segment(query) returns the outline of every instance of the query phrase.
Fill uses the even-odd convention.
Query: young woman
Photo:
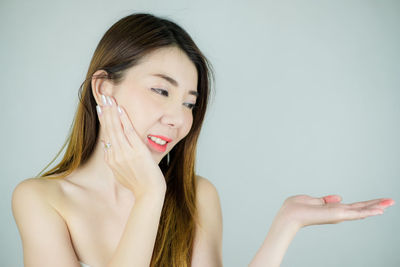
[[[89,266],[93,267],[110,266],[122,267],[127,266],[222,266],[222,218],[218,193],[210,181],[196,175],[194,171],[196,146],[208,102],[212,73],[209,63],[187,33],[172,21],[141,13],[128,16],[115,23],[104,35],[94,53],[80,96],[80,101],[69,137],[60,152],[67,145],[65,155],[58,165],[36,178],[26,179],[17,186],[13,194],[13,212],[22,240],[25,266]],[[286,200],[274,221],[264,243],[256,254],[249,266],[279,266],[287,247],[298,230],[303,226],[364,218],[382,213],[385,207],[393,204],[392,199],[380,199],[346,205],[340,203],[340,196],[317,198],[306,196],[294,196]]]

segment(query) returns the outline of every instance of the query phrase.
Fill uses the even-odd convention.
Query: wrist
[[[295,236],[297,232],[301,227],[293,220],[291,218],[285,209],[281,209],[276,216],[273,221],[271,225],[268,233],[263,243],[253,259],[249,265],[249,267],[274,266],[280,266],[282,260],[289,245]]]
[[[294,208],[293,207],[292,203],[290,201],[286,200],[279,210],[274,220],[275,221],[286,228],[287,228],[293,231],[297,231],[304,227],[303,223],[300,220],[298,214],[298,210]]]
[[[288,213],[281,210],[277,213],[277,214],[272,223],[271,228],[278,229],[287,233],[291,233],[296,234],[302,227],[300,223],[295,220],[292,215]]]
[[[165,198],[166,193],[166,189],[162,188],[152,188],[152,189],[144,191],[144,192],[137,193],[137,195],[135,195],[135,201],[144,201],[149,202],[147,201],[156,202],[163,202]]]

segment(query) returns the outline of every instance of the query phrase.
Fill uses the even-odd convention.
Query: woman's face
[[[195,66],[185,53],[177,47],[169,47],[159,49],[149,54],[142,59],[139,64],[127,70],[126,75],[122,83],[113,87],[113,95],[117,101],[117,103],[125,109],[135,128],[139,136],[147,146],[151,152],[155,161],[159,163],[164,156],[183,138],[187,135],[191,128],[193,120],[192,108],[196,102],[197,88],[197,71]]]

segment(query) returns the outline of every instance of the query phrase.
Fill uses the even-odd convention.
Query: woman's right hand
[[[310,225],[323,224],[335,224],[344,221],[362,219],[368,217],[382,214],[386,208],[394,204],[392,199],[383,198],[348,204],[341,203],[341,197],[337,195],[332,195],[319,198],[311,197],[307,195],[297,195],[286,199],[282,207],[278,213],[278,217],[285,219],[284,220],[293,224],[298,228]]]
[[[110,142],[111,148],[105,148],[105,161],[112,170],[116,179],[123,185],[129,189],[134,193],[135,198],[139,198],[149,193],[157,193],[155,194],[165,193],[166,189],[166,183],[162,172],[158,165],[154,160],[149,149],[140,138],[133,126],[133,125],[124,108],[118,105],[114,97],[106,97],[102,95],[103,104],[100,108],[102,113],[99,113],[99,107],[97,108],[98,112],[98,116],[105,135],[105,140],[101,140],[104,148],[105,142]]]

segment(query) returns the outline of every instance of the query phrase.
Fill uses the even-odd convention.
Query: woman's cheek
[[[192,114],[190,114],[187,119],[187,123],[185,129],[185,136],[189,133],[193,125],[193,118]]]

